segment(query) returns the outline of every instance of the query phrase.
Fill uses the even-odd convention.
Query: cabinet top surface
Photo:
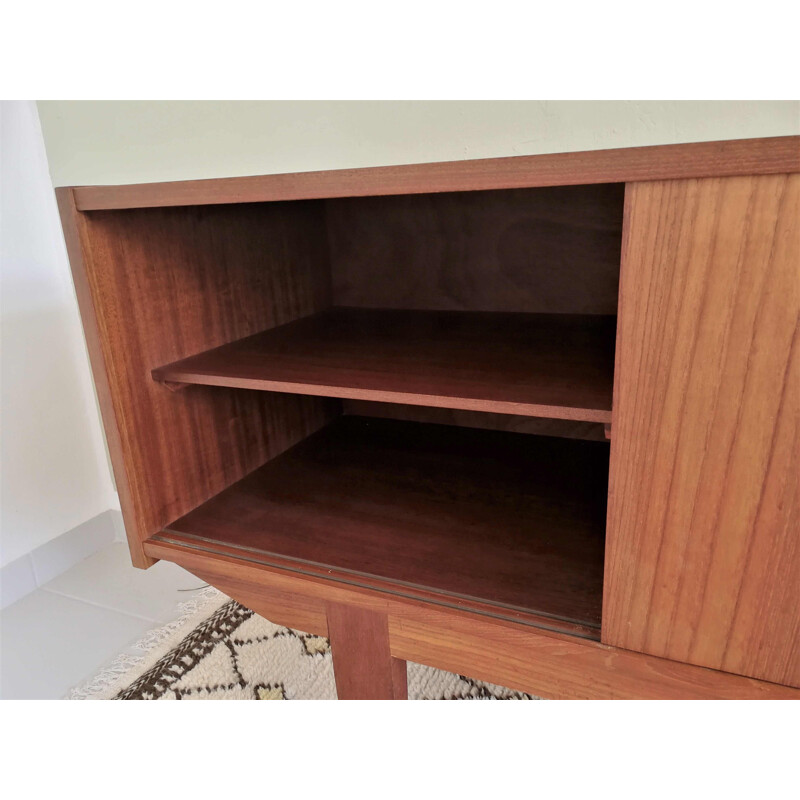
[[[431,163],[257,176],[127,185],[69,187],[56,191],[73,193],[78,211],[349,197],[467,191],[600,183],[609,183],[800,172],[800,136],[778,137],[707,142]]]

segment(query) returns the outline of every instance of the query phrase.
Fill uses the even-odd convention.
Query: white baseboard
[[[0,572],[0,608],[4,608],[52,580],[78,563],[112,543],[125,539],[120,510],[109,509],[41,546],[30,553],[4,566]]]
[[[111,515],[115,534],[115,541],[126,543],[127,539],[122,514],[120,509],[116,508],[117,509],[110,509],[108,513]]]
[[[0,570],[0,608],[5,608],[33,591],[37,588],[31,557],[28,554],[9,563]]]

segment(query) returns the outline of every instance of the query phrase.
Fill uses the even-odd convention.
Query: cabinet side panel
[[[108,385],[111,412],[104,415],[106,427],[113,421],[118,445],[110,448],[123,504],[123,512],[134,564],[145,566],[142,541],[315,430],[331,418],[336,410],[325,399],[197,386],[174,392],[150,378],[153,368],[317,311],[330,304],[330,281],[321,208],[312,202],[263,206],[233,206],[77,213],[75,220],[82,253],[82,270],[96,325],[99,353],[92,354],[95,371],[102,370]]]
[[[800,685],[800,424],[800,174],[642,183],[628,186],[619,311],[602,637],[607,644],[795,686]]]
[[[135,567],[146,568],[156,562],[144,552],[140,541],[132,535],[135,510],[130,492],[122,451],[121,438],[114,408],[96,312],[87,274],[85,255],[81,233],[81,215],[76,208],[73,189],[65,187],[55,189],[65,242],[97,395],[123,517],[126,521],[131,559]]]

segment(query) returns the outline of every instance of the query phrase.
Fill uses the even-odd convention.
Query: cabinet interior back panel
[[[624,188],[620,183],[581,186],[325,200],[332,269],[333,299],[336,305],[381,308],[616,315],[619,275]]]

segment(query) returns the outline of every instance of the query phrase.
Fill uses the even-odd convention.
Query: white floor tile
[[[112,658],[143,635],[153,624],[147,620],[93,605],[40,589],[5,609],[0,616],[0,696],[4,699],[57,699],[63,697],[68,690],[93,674],[100,665]]]
[[[189,599],[192,595],[191,589],[198,589],[204,585],[203,581],[174,564],[162,561],[147,570],[139,570],[131,566],[127,545],[120,543],[114,543],[48,583],[43,588],[48,591],[130,615],[141,617],[156,622],[166,622],[176,617],[178,604]]]

